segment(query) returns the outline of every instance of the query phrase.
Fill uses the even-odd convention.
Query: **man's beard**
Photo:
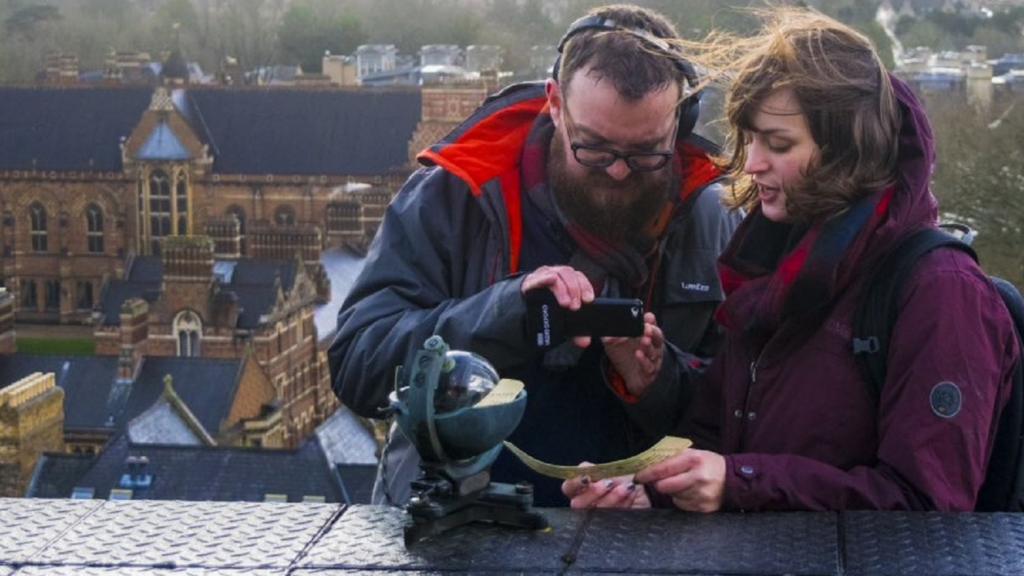
[[[673,165],[654,172],[631,172],[622,182],[611,178],[604,168],[585,168],[588,172],[582,176],[571,175],[566,165],[565,143],[557,130],[553,136],[548,158],[548,180],[559,209],[570,222],[614,245],[628,244],[644,252],[651,246],[650,227],[669,199],[675,181]]]

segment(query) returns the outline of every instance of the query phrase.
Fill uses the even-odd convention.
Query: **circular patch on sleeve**
[[[930,394],[930,403],[932,411],[939,417],[948,419],[954,417],[960,412],[962,405],[962,395],[958,385],[948,381],[943,381],[934,386]]]

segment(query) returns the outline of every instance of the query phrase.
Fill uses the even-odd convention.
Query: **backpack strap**
[[[1024,512],[1024,452],[1024,386],[1024,361],[1018,361],[1015,367],[1014,378],[1010,396],[1001,413],[986,476],[986,480],[979,493],[976,510],[983,511],[1005,511]],[[1024,342],[1024,299],[1015,286],[1002,278],[990,277],[1013,320],[1019,344]]]
[[[852,350],[863,377],[876,401],[880,398],[881,390],[886,378],[889,340],[899,312],[902,290],[916,263],[922,256],[940,247],[949,247],[967,253],[977,262],[977,257],[972,248],[957,238],[936,228],[927,228],[908,235],[902,240],[873,268],[865,285],[860,304],[854,318]]]

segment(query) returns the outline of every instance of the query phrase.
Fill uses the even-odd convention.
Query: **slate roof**
[[[408,146],[421,116],[421,98],[418,90],[254,90],[192,89],[187,92],[190,108],[186,114],[190,119],[200,115],[207,130],[202,136],[215,152],[213,171],[217,173],[288,174],[311,175],[328,174],[383,175],[408,164]]]
[[[116,383],[117,357],[69,357],[14,354],[0,356],[0,386],[8,385],[34,372],[55,372],[57,385],[65,390],[65,429],[76,429],[117,431],[156,403],[164,389],[163,377],[170,373],[176,393],[212,437],[217,435],[221,421],[227,417],[239,383],[242,360],[166,357],[146,357],[136,382],[129,384]]]
[[[1,87],[0,92],[0,170],[122,171],[120,141],[130,135],[151,100],[152,88],[57,89]]]
[[[322,251],[320,261],[324,270],[330,281],[331,294],[328,302],[318,307],[314,314],[314,320],[317,330],[318,339],[322,342],[332,340],[337,329],[337,318],[342,304],[365,264],[365,258],[355,255],[348,251],[336,249],[329,249]]]
[[[69,497],[71,492],[68,486],[93,487],[95,498],[107,499],[112,488],[118,488],[121,477],[127,472],[125,461],[128,456],[145,456],[148,460],[145,471],[153,476],[150,488],[134,488],[133,499],[205,501],[264,501],[266,494],[284,494],[290,502],[298,502],[309,496],[322,496],[326,502],[343,502],[343,492],[338,477],[329,465],[318,443],[313,439],[297,450],[278,450],[133,444],[123,435],[112,442],[85,474],[71,467],[41,466],[32,484],[38,488],[29,497]],[[353,489],[359,494],[363,488],[353,483]]]
[[[124,410],[116,422],[119,429],[159,401],[164,389],[163,376],[171,374],[174,390],[211,436],[216,436],[220,429],[221,422],[227,417],[239,383],[242,360],[238,359],[181,358],[177,357],[147,357],[127,399]]]
[[[235,264],[229,282],[221,284],[221,294],[227,296],[233,293],[237,298],[241,308],[237,328],[251,329],[261,326],[260,317],[270,311],[276,300],[275,282],[279,277],[281,286],[286,293],[293,288],[297,270],[295,261],[240,259]],[[135,257],[127,279],[109,281],[101,298],[101,309],[104,315],[102,325],[115,326],[120,324],[120,308],[124,301],[130,298],[142,298],[151,303],[158,300],[163,271],[161,258],[152,256]]]
[[[225,174],[337,175],[371,176],[388,174],[408,164],[408,144],[421,117],[421,94],[413,89],[308,90],[298,89],[235,89],[192,87],[175,91],[175,103],[214,156],[213,172]],[[122,171],[120,139],[130,135],[150,103],[152,87],[38,88],[0,87],[0,170]]]
[[[353,464],[351,465],[337,465],[336,468],[343,484],[345,500],[347,504],[371,504],[373,488],[377,470],[377,464]]]
[[[64,390],[65,429],[102,429],[108,427],[107,423],[111,414],[108,408],[108,398],[117,374],[117,357],[87,357],[37,356],[22,354],[0,355],[0,387],[8,385],[34,372],[55,373],[56,384]]]
[[[130,441],[135,444],[147,444],[186,445],[193,446],[204,445],[204,441],[189,425],[185,416],[178,412],[175,406],[167,398],[162,398],[141,414],[127,423],[126,430]]]
[[[316,429],[315,433],[324,449],[330,462],[336,465],[349,465],[366,464],[375,465],[377,461],[377,444],[372,434],[362,424],[354,413],[346,407],[342,406]]]
[[[96,461],[96,456],[90,455],[73,455],[58,453],[44,453],[40,458],[37,464],[29,487],[25,495],[42,498],[68,498],[77,483],[92,467]]]

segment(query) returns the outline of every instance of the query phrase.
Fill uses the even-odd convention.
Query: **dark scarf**
[[[642,242],[614,243],[589,231],[569,220],[558,206],[548,182],[548,150],[554,134],[554,127],[549,114],[541,114],[536,119],[524,146],[521,165],[522,185],[529,198],[545,216],[559,223],[573,241],[576,249],[568,264],[586,275],[598,294],[604,293],[610,296],[646,296],[644,289],[652,278],[650,267],[659,260],[666,229],[680,207],[678,194],[669,194],[670,200],[648,230],[636,232],[644,237]],[[680,174],[681,161],[676,154],[674,174]],[[677,190],[679,183],[677,178],[669,184]]]
[[[719,261],[720,274],[727,297],[717,312],[717,321],[731,331],[740,331],[757,351],[783,327],[792,331],[793,341],[808,335],[824,320],[836,295],[848,284],[857,268],[871,234],[885,218],[895,189],[891,188],[862,199],[840,214],[808,226],[770,222],[757,206],[742,222]]]

